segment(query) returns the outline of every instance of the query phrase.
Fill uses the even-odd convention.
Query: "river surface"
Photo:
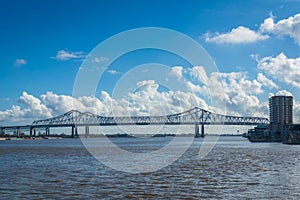
[[[183,155],[174,163],[155,172],[133,174],[119,171],[109,168],[90,155],[82,143],[80,139],[42,140],[22,141],[0,141],[0,199],[300,199],[300,146],[294,146],[275,143],[251,143],[240,137],[220,137],[217,143],[207,156],[203,158],[197,156],[203,139],[197,139]],[[121,144],[122,148],[132,150],[146,148],[153,145],[156,149],[160,144],[165,146],[173,137],[161,137],[159,138],[110,138],[116,145]]]

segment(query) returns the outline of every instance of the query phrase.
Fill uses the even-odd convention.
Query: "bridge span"
[[[139,116],[109,117],[97,115],[89,112],[81,112],[76,110],[72,110],[63,114],[52,118],[34,121],[31,125],[17,126],[4,126],[0,127],[0,134],[5,132],[5,130],[16,130],[18,135],[21,133],[21,130],[30,130],[30,136],[36,136],[36,128],[44,128],[46,131],[46,136],[50,136],[50,128],[57,127],[72,127],[72,137],[78,136],[77,127],[85,126],[85,135],[89,136],[89,126],[105,126],[128,125],[195,125],[195,137],[204,137],[204,125],[248,125],[269,124],[269,120],[267,118],[257,117],[248,117],[230,116],[218,114],[197,107],[180,113],[162,116]],[[201,125],[201,135],[199,132],[199,125]]]

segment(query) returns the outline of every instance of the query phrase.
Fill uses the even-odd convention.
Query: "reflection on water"
[[[32,141],[0,141],[0,199],[57,199],[61,198],[68,199],[120,199],[129,198],[138,199],[142,198],[165,199],[182,199],[186,198],[195,199],[243,199],[247,198],[264,199],[300,199],[300,146],[292,146],[274,143],[250,143],[241,137],[220,137],[216,146],[206,157],[201,159],[197,155],[202,141],[198,138],[185,154],[173,164],[156,172],[137,174],[130,174],[113,170],[100,163],[89,154],[79,139],[48,140]],[[148,140],[144,138],[113,138],[115,144],[119,144],[124,148],[132,151],[153,145],[154,149],[161,144],[169,143],[169,138],[152,138]]]

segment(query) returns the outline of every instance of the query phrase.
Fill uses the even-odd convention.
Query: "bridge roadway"
[[[230,116],[218,114],[196,107],[194,108],[180,113],[163,116],[141,116],[119,117],[109,117],[101,116],[88,112],[81,112],[76,110],[72,110],[59,116],[47,119],[34,121],[31,125],[15,126],[4,126],[0,127],[0,135],[5,133],[6,130],[16,130],[18,137],[21,133],[21,130],[30,130],[30,136],[36,136],[36,128],[45,128],[46,132],[46,136],[50,136],[50,128],[57,127],[72,127],[72,137],[78,136],[77,127],[85,126],[85,135],[89,136],[89,126],[105,126],[128,125],[195,125],[195,137],[204,137],[204,125],[248,125],[269,124],[269,120],[267,118],[257,117],[248,117]],[[201,125],[201,136],[199,132],[199,125]]]

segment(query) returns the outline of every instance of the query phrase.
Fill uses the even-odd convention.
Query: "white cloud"
[[[207,84],[208,82],[208,78],[205,70],[204,67],[200,66],[194,66],[190,71],[190,76],[199,79],[197,80],[204,84]]]
[[[107,57],[95,57],[93,60],[93,62],[99,63],[109,60]]]
[[[154,80],[147,80],[136,83],[139,89],[132,93],[129,93],[126,97],[119,99],[114,99],[106,91],[101,91],[100,98],[90,96],[86,96],[75,98],[65,95],[59,95],[49,92],[43,94],[38,98],[25,92],[23,92],[18,101],[22,106],[13,105],[12,108],[5,111],[0,111],[0,123],[3,124],[18,122],[19,123],[26,123],[28,124],[37,119],[44,119],[62,114],[72,109],[76,109],[82,111],[82,112],[87,111],[104,116],[111,116],[115,114],[119,116],[129,115],[129,113],[132,115],[163,115],[181,112],[188,109],[198,106],[207,109],[209,108],[205,101],[198,97],[195,93],[191,92],[174,91],[162,92],[158,90],[159,85]]]
[[[263,35],[259,32],[254,31],[248,28],[243,26],[239,26],[239,27],[232,29],[230,32],[221,34],[220,33],[216,33],[212,35],[208,33],[206,34],[205,35],[205,41],[208,42],[214,42],[220,44],[228,43],[235,44],[251,43],[268,39],[270,37],[267,35]]]
[[[17,59],[15,60],[13,65],[17,67],[18,66],[26,65],[27,63],[28,62],[24,59]]]
[[[50,57],[57,60],[64,61],[72,59],[82,59],[86,57],[85,53],[80,51],[76,52],[69,51],[65,50],[59,50],[56,55],[55,57]]]
[[[294,101],[294,121],[293,119],[294,123],[300,123],[300,101]]]
[[[243,26],[240,26],[231,30],[230,32],[226,33],[219,33],[217,32],[213,34],[207,33],[204,36],[206,42],[214,42],[220,44],[229,43],[234,44],[251,43],[268,39],[270,36],[267,34],[282,35],[287,35],[293,39],[294,39],[297,44],[300,45],[300,13],[294,15],[286,19],[279,20],[276,24],[275,18],[271,13],[269,18],[265,19],[263,23],[260,26],[258,31],[255,31]]]
[[[287,35],[294,39],[297,44],[300,45],[300,13],[285,19],[281,20],[276,23],[274,21],[274,16],[271,15],[269,18],[265,19],[263,23],[260,26],[260,30],[261,32],[274,34],[281,35]]]
[[[257,78],[258,81],[264,86],[268,87],[270,89],[277,89],[279,88],[273,81],[269,79],[261,73],[258,73]]]
[[[225,73],[217,72],[207,75],[205,71],[202,67],[196,66],[190,69],[182,71],[182,75],[193,77],[195,78],[192,80],[183,79],[179,81],[186,89],[183,91],[171,91],[159,90],[159,84],[152,80],[145,80],[136,83],[138,89],[119,98],[115,98],[105,91],[101,91],[100,98],[89,96],[85,96],[77,98],[66,95],[59,95],[52,92],[47,92],[39,97],[35,97],[25,92],[23,92],[18,101],[22,106],[13,105],[12,108],[5,111],[0,111],[0,123],[3,124],[18,122],[19,123],[30,123],[34,120],[48,118],[62,114],[72,109],[76,109],[82,111],[87,111],[104,116],[111,116],[114,114],[120,116],[129,115],[162,115],[181,112],[197,106],[207,110],[222,114],[244,116],[268,116],[268,100],[264,101],[260,101],[257,96],[263,92],[262,87],[264,82],[269,82],[264,85],[273,86],[264,75],[258,75],[257,79],[249,79],[246,72],[237,72]],[[226,107],[216,107],[226,102]],[[216,101],[210,106],[207,101]],[[284,91],[279,92],[284,94]]]
[[[12,108],[4,111],[0,111],[0,123],[9,123],[9,124],[17,122],[20,123],[26,123],[28,122],[25,117],[25,111],[20,108],[20,106],[17,106],[13,105]]]
[[[289,58],[283,53],[281,53],[275,57],[270,57],[272,56],[261,58],[263,59],[258,60],[258,68],[263,71],[270,76],[277,80],[291,85],[295,87],[300,88],[300,57],[296,58]]]
[[[281,96],[293,96],[291,92],[285,90],[281,90],[277,92],[276,95]]]
[[[170,75],[176,76],[178,79],[181,79],[183,75],[183,67],[181,66],[176,66],[172,67],[172,68],[169,74]]]
[[[263,93],[262,84],[255,79],[253,80],[248,80],[247,74],[245,72],[241,72],[221,73],[217,72],[212,74],[210,83],[213,87],[218,86],[215,93],[214,88],[210,89],[212,90],[211,95],[215,95],[217,100],[223,97],[219,95],[221,89],[223,88],[225,95],[225,99],[222,101],[225,101],[229,112],[235,115],[250,116],[266,116],[266,112],[267,108],[265,104],[259,101],[256,95]],[[222,83],[222,85],[218,85],[218,81]]]
[[[193,91],[211,98],[215,104],[219,105],[226,104],[227,108],[227,114],[233,115],[252,116],[267,116],[268,112],[268,106],[267,102],[260,102],[256,95],[263,93],[262,84],[258,81],[256,79],[252,80],[248,80],[247,73],[243,72],[234,72],[228,73],[214,72],[208,77],[204,69],[200,67],[193,67],[190,71],[191,76],[197,77],[200,83],[205,82],[205,85],[201,87],[197,84],[194,84],[190,82],[187,82],[187,88],[189,88]],[[206,77],[205,81],[203,81],[203,77]]]
[[[50,110],[37,98],[33,96],[28,94],[27,92],[23,92],[18,101],[24,107],[23,110],[20,106],[14,105],[13,104],[12,108],[4,111],[0,111],[0,123],[4,122],[11,123],[17,122],[20,123],[27,123],[31,122],[36,119],[39,119],[48,118],[52,116]]]
[[[136,92],[128,94],[129,98],[127,101],[131,103],[129,103],[129,107],[134,108],[139,108],[139,113],[136,109],[134,114],[140,114],[145,115],[149,112],[153,115],[159,115],[164,114],[177,113],[198,106],[208,110],[208,106],[204,100],[199,97],[194,93],[189,91],[185,92],[181,91],[173,91],[171,90],[167,92],[158,92],[159,85],[153,80],[146,80],[148,81],[143,81],[136,83],[139,88]]]
[[[139,87],[145,86],[149,86],[153,87],[158,88],[158,84],[156,84],[154,80],[145,80],[137,82],[136,86],[137,85]]]
[[[115,70],[109,69],[111,70],[106,70],[107,72],[113,75],[119,74],[121,73]]]
[[[19,99],[18,100],[19,103],[23,104],[26,108],[24,109],[25,113],[25,116],[29,118],[40,117],[51,117],[51,114],[47,107],[37,98],[32,95],[30,95],[26,92],[23,92]]]

